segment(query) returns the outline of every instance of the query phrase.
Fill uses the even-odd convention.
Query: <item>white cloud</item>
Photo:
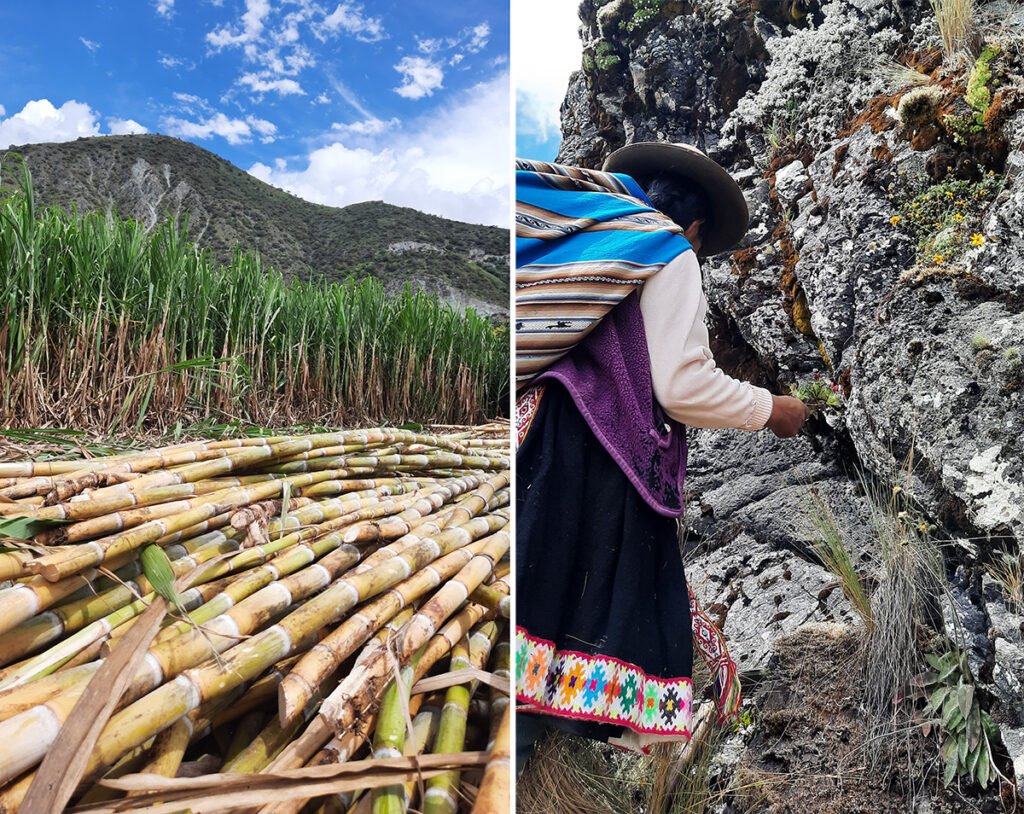
[[[6,111],[3,105],[0,105],[0,117],[4,116]]]
[[[265,25],[264,21],[271,10],[269,0],[246,0],[246,12],[242,15],[240,27],[225,26],[220,29],[207,33],[206,39],[209,44],[216,48],[243,44],[257,41],[263,32]]]
[[[206,108],[208,105],[207,101],[197,95],[180,92],[174,92],[173,97],[180,102],[186,105],[195,105]]]
[[[326,16],[320,24],[314,27],[314,32],[319,39],[324,40],[329,36],[337,34],[341,30],[364,42],[375,42],[388,37],[379,18],[368,17],[364,15],[362,5],[343,1],[331,14]]]
[[[421,53],[432,54],[436,52],[442,48],[444,44],[439,38],[432,38],[420,39],[419,37],[415,37],[418,49]]]
[[[340,140],[311,152],[304,169],[289,170],[257,163],[248,172],[259,178],[310,200],[338,207],[375,198],[397,205],[407,206],[458,220],[507,226],[509,222],[509,170],[510,138],[508,72],[503,72],[493,79],[468,90],[451,103],[410,123],[405,123],[400,133],[389,133],[384,143],[370,147],[349,147]]]
[[[489,24],[486,21],[472,28],[470,40],[466,47],[472,53],[476,53],[485,47],[488,41],[490,30]]]
[[[169,17],[173,15],[173,9],[175,0],[157,0],[156,5],[156,10],[158,14],[165,17]]]
[[[334,123],[331,126],[332,131],[346,135],[377,135],[399,126],[401,123],[399,119],[395,118],[385,121],[375,118],[371,118],[360,121],[346,124]]]
[[[91,53],[95,53],[101,46],[99,42],[92,41],[80,36],[80,40],[82,43]]]
[[[433,91],[442,87],[443,71],[440,64],[423,57],[414,57],[406,56],[393,68],[403,74],[403,84],[393,90],[404,98],[417,99],[432,95]]]
[[[178,67],[184,64],[184,60],[165,55],[158,58],[158,63],[164,67],[170,69]]]
[[[464,54],[460,53],[455,53],[451,58],[449,62],[449,66],[456,66],[464,60]]]
[[[345,101],[355,109],[366,119],[374,118],[373,114],[366,109],[356,94],[341,81],[330,75],[330,79],[335,90],[339,95]]]
[[[280,96],[297,95],[306,95],[298,82],[292,79],[269,79],[254,73],[244,74],[238,81],[240,85],[248,86],[254,93],[265,93],[271,91],[277,92]]]
[[[115,135],[142,134],[148,133],[147,128],[132,119],[108,118],[107,123],[110,130],[110,134]]]
[[[330,100],[330,98],[326,92],[323,92],[313,100],[315,104],[327,104]]]
[[[560,127],[559,109],[566,92],[570,73],[580,68],[582,47],[578,34],[579,21],[576,13],[577,3],[553,3],[548,0],[517,0],[513,7],[511,34],[513,57],[516,68],[516,132],[533,136],[542,141],[557,135]],[[545,19],[545,26],[536,25],[537,19]]]
[[[57,109],[48,99],[28,101],[18,113],[0,121],[0,150],[15,144],[70,141],[80,137],[101,135],[96,113],[86,104],[70,100]]]
[[[250,116],[245,119],[231,119],[221,112],[197,121],[190,121],[179,117],[169,116],[161,119],[161,127],[167,134],[185,139],[195,139],[206,140],[216,136],[224,138],[229,144],[234,145],[251,142],[254,131],[262,136],[261,141],[267,143],[274,140],[277,128],[270,122]]]

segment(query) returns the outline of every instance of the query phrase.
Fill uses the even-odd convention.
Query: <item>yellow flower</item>
[[[948,190],[947,190],[945,194],[949,197],[952,198],[954,197],[953,192]]]
[[[962,214],[958,213],[953,217],[955,221],[959,222],[963,220],[963,218]]]
[[[940,264],[944,261],[943,255],[939,254],[935,254],[933,259],[936,264]]]
[[[979,233],[976,233],[971,236],[971,241],[973,246],[980,246],[984,244],[985,240],[983,235]]]
[[[890,218],[890,224],[892,225],[896,225],[901,221],[901,217],[899,215],[895,215]]]

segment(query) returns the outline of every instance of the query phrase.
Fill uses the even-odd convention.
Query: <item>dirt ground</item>
[[[990,785],[987,796],[978,788],[963,788],[969,799],[955,789],[943,790],[936,739],[923,736],[917,727],[907,727],[901,736],[872,740],[867,719],[858,708],[860,672],[860,636],[846,627],[814,624],[776,642],[776,662],[755,698],[755,731],[736,769],[731,786],[735,796],[731,812],[783,814],[971,814],[996,814],[1004,809]]]

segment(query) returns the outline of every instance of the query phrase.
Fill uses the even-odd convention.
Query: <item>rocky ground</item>
[[[993,573],[1006,551],[1019,562],[1024,529],[1024,349],[1024,182],[1024,80],[1021,76],[1024,21],[1007,3],[976,4],[974,52],[960,57],[944,53],[929,5],[901,0],[694,0],[584,0],[582,5],[583,69],[573,76],[563,108],[563,140],[559,162],[598,167],[609,152],[630,141],[665,140],[696,143],[733,172],[747,195],[752,229],[738,250],[708,259],[703,265],[717,357],[725,367],[779,393],[817,379],[838,386],[842,404],[792,442],[766,434],[696,431],[690,435],[689,500],[684,537],[689,579],[726,633],[741,669],[765,678],[764,687],[786,680],[786,656],[778,647],[811,624],[829,623],[857,632],[862,624],[839,584],[809,548],[806,490],[814,488],[851,540],[858,566],[872,580],[882,560],[863,481],[901,489],[929,539],[941,548],[948,591],[944,604],[948,630],[967,651],[973,676],[1002,737],[1002,768],[1024,795],[1024,613]],[[752,773],[771,769],[752,757],[773,735],[766,723],[750,740],[739,767]],[[786,794],[746,810],[825,810]],[[999,810],[993,786],[966,794],[980,810]],[[763,714],[779,717],[779,695],[774,689],[753,702]],[[925,795],[916,810],[946,810]]]

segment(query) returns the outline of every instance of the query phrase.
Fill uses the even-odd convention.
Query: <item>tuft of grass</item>
[[[951,60],[957,60],[966,55],[973,59],[977,57],[980,45],[980,37],[975,20],[973,0],[928,0],[933,10],[946,57]]]
[[[875,623],[867,586],[867,578],[854,563],[856,545],[848,539],[845,531],[841,529],[829,504],[813,486],[807,486],[799,497],[805,535],[810,542],[811,550],[827,569],[839,579],[841,588],[867,629],[871,630]]]
[[[914,67],[905,64],[886,54],[882,54],[877,57],[871,66],[871,72],[882,81],[887,89],[894,92],[910,87],[915,88],[930,82],[930,77]]]
[[[1024,616],[1024,554],[1005,552],[999,552],[998,558],[989,567],[989,572],[1006,593],[1008,607],[1015,613]]]

